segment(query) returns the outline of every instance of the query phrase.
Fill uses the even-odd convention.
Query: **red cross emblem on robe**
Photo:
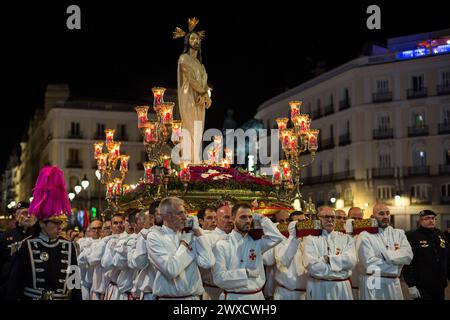
[[[251,249],[249,255],[249,259],[253,261],[256,260],[256,256],[257,257],[254,249]]]

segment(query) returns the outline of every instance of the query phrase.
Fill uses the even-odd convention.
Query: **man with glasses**
[[[318,214],[322,228],[322,234],[319,236],[309,236],[304,239],[303,260],[308,275],[306,291],[307,299],[314,300],[351,300],[353,299],[350,281],[351,271],[356,264],[355,245],[353,238],[346,234],[334,231],[336,220],[334,209],[330,207],[319,207]]]
[[[378,224],[378,234],[372,234],[364,231],[359,235],[357,247],[358,249],[358,267],[360,274],[360,278],[359,291],[361,300],[403,300],[403,296],[401,288],[399,276],[404,265],[409,265],[413,257],[413,252],[404,231],[400,229],[395,229],[390,226],[390,212],[388,206],[382,203],[378,203],[373,208],[372,218],[376,219]]]
[[[153,295],[156,300],[174,299],[181,300],[198,300],[204,291],[199,270],[199,267],[207,269],[212,267],[214,260],[211,249],[203,235],[203,230],[200,228],[197,217],[190,218],[193,232],[186,230],[186,224],[187,218],[183,200],[175,197],[169,197],[162,200],[159,206],[159,210],[163,220],[163,226],[153,232],[149,232],[147,236],[148,243],[147,244],[150,262],[156,267],[157,271],[153,286]]]
[[[424,210],[419,213],[419,226],[417,230],[406,234],[413,250],[414,257],[410,265],[404,267],[402,274],[409,288],[409,294],[413,299],[430,300],[444,300],[445,296],[445,289],[450,278],[449,248],[449,244],[442,231],[436,228],[436,213],[430,210]]]
[[[20,201],[17,206],[15,214],[16,224],[15,228],[0,235],[0,301],[5,298],[8,280],[11,270],[11,264],[13,256],[20,248],[25,239],[39,234],[35,216],[29,214],[28,210],[29,206],[28,202]]]

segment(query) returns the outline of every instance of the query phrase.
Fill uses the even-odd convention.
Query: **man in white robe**
[[[81,284],[82,296],[83,300],[90,300],[90,292],[92,284],[92,280],[94,268],[89,265],[88,261],[88,257],[90,254],[93,243],[99,239],[102,226],[102,222],[98,220],[93,220],[86,230],[86,237],[78,239],[78,243],[80,248],[80,253],[78,257],[77,256],[79,266],[81,271],[81,278],[82,282]]]
[[[153,286],[153,295],[156,300],[165,299],[192,300],[199,300],[204,291],[199,270],[200,267],[207,269],[212,267],[211,262],[215,260],[212,254],[211,249],[203,235],[203,231],[199,226],[197,218],[192,216],[193,224],[193,232],[182,232],[185,227],[187,217],[186,216],[183,200],[175,197],[168,197],[161,201],[159,208],[164,224],[161,229],[154,232],[150,232],[147,236],[150,262],[153,263],[157,271]]]
[[[303,256],[303,261],[308,274],[307,285],[307,300],[351,300],[353,299],[350,281],[351,271],[356,264],[355,243],[351,236],[333,230],[336,222],[334,209],[329,207],[320,207],[318,211],[318,216],[322,226],[322,234],[319,236],[309,236],[304,239]]]
[[[301,239],[297,238],[296,233],[296,226],[298,221],[302,221],[306,219],[305,214],[298,212],[298,215],[295,211],[293,215],[289,216],[291,221],[288,226],[289,233],[289,237],[264,254],[264,264],[270,266],[274,266],[274,279],[275,283],[274,300],[306,300],[306,284],[307,280],[306,271],[303,264],[303,256],[302,252]]]
[[[372,218],[377,219],[379,230],[378,234],[371,234],[367,232],[363,232],[359,235],[357,247],[358,247],[358,267],[360,274],[360,283],[359,287],[361,300],[403,300],[403,295],[399,279],[403,266],[408,264],[412,261],[413,255],[411,247],[403,230],[399,229],[395,229],[389,226],[390,220],[390,212],[388,206],[382,203],[378,203],[373,208]]]
[[[264,296],[262,292],[265,281],[265,275],[263,263],[263,254],[282,241],[284,237],[269,219],[259,214],[252,214],[252,207],[246,203],[241,204],[236,204],[232,209],[232,215],[235,227],[225,240],[219,240],[213,250],[216,261],[213,270],[213,279],[215,284],[224,290],[220,297],[223,300],[264,300]],[[263,236],[251,233],[252,222],[260,223],[264,234]]]
[[[360,283],[358,268],[358,246],[357,248],[358,242],[359,234],[357,235],[351,235],[355,241],[355,248],[356,252],[357,262],[356,266],[352,269],[351,282],[354,301],[359,299],[359,281]],[[351,207],[348,212],[348,218],[345,225],[346,232],[349,234],[353,234],[353,221],[358,220],[362,220],[364,216],[363,211],[358,207]]]
[[[233,227],[233,222],[231,216],[231,207],[227,205],[217,208],[216,219],[216,223],[217,225],[215,229],[211,231],[205,231],[205,235],[211,248],[213,249],[218,241],[225,238],[232,231]],[[222,289],[215,285],[213,280],[212,269],[206,269],[200,268],[203,285],[205,291],[203,295],[203,300],[218,300],[222,291]],[[215,260],[211,263],[214,264]]]

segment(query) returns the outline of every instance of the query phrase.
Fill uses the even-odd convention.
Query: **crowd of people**
[[[95,220],[84,230],[64,230],[64,221],[59,216],[48,215],[41,205],[29,208],[26,202],[19,203],[16,214],[17,227],[1,235],[0,242],[1,258],[0,299],[99,300],[263,300],[400,300],[404,298],[400,283],[401,276],[407,284],[410,298],[443,300],[450,273],[448,234],[436,229],[436,214],[428,209],[418,213],[418,229],[408,233],[390,226],[390,211],[387,205],[378,202],[372,209],[371,217],[377,224],[376,232],[362,232],[357,235],[347,232],[335,231],[338,222],[350,226],[354,220],[363,220],[363,211],[355,206],[347,212],[325,206],[318,208],[317,217],[322,228],[321,235],[297,236],[297,222],[315,218],[300,211],[289,212],[281,210],[271,219],[257,212],[250,203],[224,204],[217,208],[204,208],[195,216],[187,215],[183,200],[175,197],[169,197],[152,203],[148,208],[122,213],[106,210],[103,214],[105,221]],[[284,224],[289,234],[279,232]]]

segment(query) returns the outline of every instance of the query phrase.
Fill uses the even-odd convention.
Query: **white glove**
[[[247,275],[249,277],[253,278],[257,278],[259,275],[259,270],[257,269],[246,269]]]
[[[200,229],[199,220],[198,222],[198,217],[196,216],[192,216],[193,225],[192,230],[196,230]]]
[[[257,222],[261,222],[261,221],[263,218],[264,217],[260,214],[258,213],[254,213],[256,214],[253,214],[253,220]]]
[[[289,236],[289,238],[296,238],[296,226],[298,221],[291,221],[288,226]]]
[[[415,287],[410,287],[408,288],[409,294],[410,295],[412,299],[416,299],[421,297],[419,290],[414,286]]]
[[[353,232],[353,223],[354,219],[350,218],[351,219],[347,219],[345,222],[344,228],[346,233],[348,234],[352,234]]]
[[[192,234],[191,232],[185,233],[187,232],[183,232],[181,235],[180,241],[185,241],[189,245],[192,240]]]

